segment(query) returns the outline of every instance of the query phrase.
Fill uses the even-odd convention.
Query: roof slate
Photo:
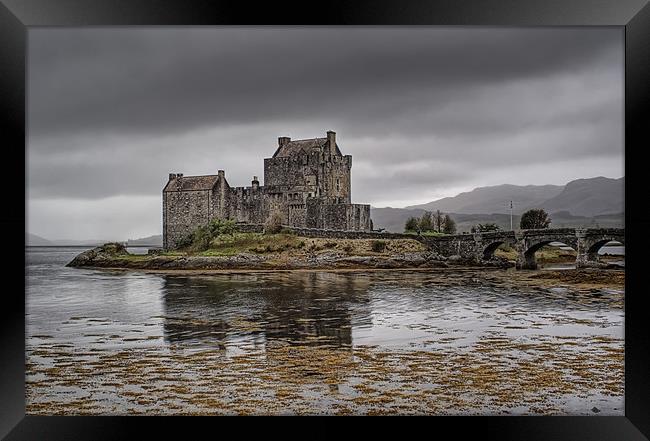
[[[286,157],[298,154],[303,150],[306,153],[315,148],[321,148],[327,145],[327,138],[311,138],[313,139],[293,140],[278,148],[273,157]],[[341,153],[337,145],[336,149],[339,156]]]
[[[165,192],[176,191],[208,190],[212,189],[216,184],[218,179],[218,175],[208,175],[204,176],[183,176],[183,177],[170,180],[163,191]]]

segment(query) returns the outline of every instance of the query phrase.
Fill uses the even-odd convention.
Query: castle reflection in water
[[[184,343],[223,348],[241,345],[262,346],[273,340],[280,340],[291,344],[329,346],[348,348],[352,347],[352,328],[371,325],[369,277],[362,274],[342,274],[322,272],[294,272],[267,274],[233,274],[214,277],[164,277],[164,338],[169,343]]]

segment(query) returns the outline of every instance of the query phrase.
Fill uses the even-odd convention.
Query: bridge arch
[[[493,259],[496,251],[498,247],[504,244],[515,248],[516,242],[514,239],[508,238],[504,238],[502,239],[495,239],[491,241],[486,241],[482,244],[481,259],[487,261]]]
[[[599,263],[599,250],[606,244],[613,241],[621,243],[624,247],[625,243],[625,238],[623,233],[619,231],[605,231],[598,234],[586,234],[581,239],[581,251],[575,264],[580,267],[591,266],[597,266]]]
[[[543,247],[554,242],[558,242],[572,248],[579,254],[579,242],[574,229],[560,229],[551,231],[535,230],[524,231],[518,242],[518,260],[516,265],[518,269],[537,269],[538,265],[536,260],[535,253]]]

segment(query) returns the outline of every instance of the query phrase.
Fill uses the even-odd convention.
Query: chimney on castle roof
[[[278,146],[281,147],[286,144],[288,144],[291,140],[291,138],[289,137],[279,137],[278,140]]]
[[[257,176],[253,176],[252,184],[252,188],[255,190],[257,190],[259,187],[259,181]]]
[[[169,173],[169,181],[170,181],[176,178],[176,174],[174,173]]]
[[[223,170],[218,170],[218,177],[221,178],[225,178],[225,171]]]
[[[334,155],[336,152],[336,132],[332,131],[327,131],[327,140],[329,149],[331,154]]]

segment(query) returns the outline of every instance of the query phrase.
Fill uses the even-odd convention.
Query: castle
[[[292,140],[288,137],[278,137],[278,146],[272,157],[264,159],[264,186],[260,185],[256,175],[249,187],[232,187],[227,183],[224,170],[219,170],[217,175],[197,176],[185,176],[181,173],[170,173],[168,181],[163,190],[163,245],[165,249],[175,248],[178,241],[198,227],[206,224],[215,219],[230,219],[249,224],[264,224],[272,213],[280,213],[283,225],[307,228],[366,231],[371,230],[370,205],[351,203],[351,155],[343,155],[336,142],[336,133],[328,130],[326,138]]]

